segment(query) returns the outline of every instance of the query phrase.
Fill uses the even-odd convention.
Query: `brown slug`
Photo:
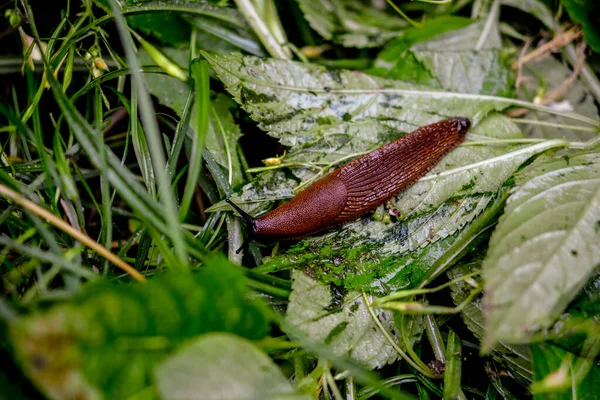
[[[365,155],[360,157],[333,171],[302,191],[290,201],[257,218],[251,217],[228,199],[226,201],[238,211],[249,228],[251,236],[275,240],[294,240],[324,231],[352,220],[375,208],[411,185],[433,168],[441,159],[463,141],[471,124],[468,118],[456,117],[422,127]]]

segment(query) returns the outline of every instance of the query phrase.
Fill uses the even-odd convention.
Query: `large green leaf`
[[[152,371],[156,364],[169,355],[185,339],[211,331],[232,332],[251,339],[262,338],[267,332],[266,311],[261,303],[246,300],[245,277],[224,259],[214,258],[196,274],[164,275],[143,284],[120,285],[107,282],[88,287],[78,296],[67,303],[56,305],[47,310],[35,310],[11,323],[9,337],[16,359],[25,372],[38,387],[51,398],[100,398],[115,399],[126,398],[152,385]]]
[[[287,315],[289,322],[303,332],[313,341],[326,343],[334,354],[341,356],[348,356],[373,368],[379,368],[398,359],[398,354],[386,338],[371,316],[360,292],[352,291],[348,292],[341,288],[318,282],[302,272],[294,270],[292,274],[293,281],[292,292],[287,310]],[[397,341],[397,330],[392,312],[374,308],[373,311],[390,337]],[[423,329],[421,317],[417,316],[411,322],[409,336],[412,344],[419,339]]]
[[[229,333],[212,333],[203,335],[187,344],[183,345],[176,353],[158,365],[155,372],[157,388],[162,400],[232,400],[274,399],[308,400],[313,398],[309,395],[296,392],[277,365],[263,352],[247,340]]]
[[[567,154],[559,158],[547,158],[534,163],[518,176],[516,189],[509,199],[505,212],[492,236],[490,248],[483,266],[485,281],[486,333],[484,347],[488,349],[497,341],[526,342],[535,331],[550,326],[591,276],[600,262],[600,225],[598,219],[600,212],[600,153],[589,153]]]
[[[264,60],[238,55],[223,56],[206,54],[208,60],[234,97],[269,133],[291,147],[284,163],[293,168],[291,172],[275,171],[260,175],[253,184],[247,185],[232,199],[240,204],[249,203],[248,212],[255,214],[268,210],[275,200],[291,197],[298,182],[315,179],[315,169],[306,166],[332,165],[378,147],[421,125],[450,116],[469,115],[477,124],[469,135],[469,140],[518,139],[522,137],[518,129],[504,117],[496,116],[482,119],[490,110],[503,108],[503,99],[481,96],[479,101],[457,94],[439,91],[420,91],[416,86],[350,71],[329,71],[321,67],[275,60]],[[324,235],[302,241],[285,254],[271,261],[264,269],[278,269],[293,266],[310,268],[314,274],[327,281],[352,289],[383,293],[391,289],[418,285],[435,268],[435,264],[456,243],[469,240],[460,234],[487,208],[494,205],[492,201],[505,182],[519,166],[534,154],[561,143],[546,142],[530,146],[460,146],[450,154],[426,177],[391,201],[390,206],[403,216],[397,223],[387,225],[367,216]],[[209,210],[226,210],[229,206],[218,204]]]
[[[337,0],[332,2],[325,0],[297,0],[301,10],[312,28],[327,40],[332,40],[346,47],[373,47],[378,46],[393,38],[402,34],[401,29],[408,26],[407,22],[395,13],[389,14],[375,8],[371,3],[354,0]]]
[[[321,66],[274,59],[263,59],[239,54],[221,55],[202,52],[235,100],[243,106],[259,124],[261,128],[280,140],[286,146],[312,147],[317,143],[327,141],[331,146],[349,150],[346,136],[358,135],[372,139],[372,143],[383,144],[382,138],[389,139],[393,132],[407,132],[441,119],[459,115],[471,118],[476,125],[492,110],[502,110],[512,104],[513,100],[499,97],[468,95],[435,90],[428,87],[375,77],[354,71],[328,70]],[[339,150],[332,157],[343,155]]]

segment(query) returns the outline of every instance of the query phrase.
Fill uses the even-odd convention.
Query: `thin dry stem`
[[[555,52],[582,36],[582,32],[577,26],[567,31],[559,33],[550,41],[521,57],[510,66],[513,68],[518,68],[520,63],[522,65],[535,60],[542,56],[552,52]]]
[[[6,186],[0,184],[0,194],[9,198],[22,207],[37,215],[51,224],[85,245],[92,249],[138,281],[143,282],[147,279],[130,265],[88,236],[84,234],[66,222],[37,204],[23,197],[19,194]]]

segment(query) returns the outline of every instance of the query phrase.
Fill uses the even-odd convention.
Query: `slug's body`
[[[279,240],[290,240],[302,238],[334,227],[354,219],[375,208],[411,185],[434,167],[442,158],[463,141],[470,126],[470,121],[466,118],[453,118],[422,127],[335,170],[310,186],[288,202],[258,218],[252,218],[230,202],[242,215],[249,227],[253,236]]]

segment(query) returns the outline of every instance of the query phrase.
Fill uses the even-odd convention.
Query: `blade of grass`
[[[444,375],[444,400],[466,399],[461,387],[462,363],[462,342],[452,329],[449,332],[446,348],[446,363]]]
[[[192,148],[190,156],[190,165],[188,171],[188,177],[185,186],[184,193],[181,200],[179,218],[182,222],[187,215],[190,207],[199,178],[202,162],[202,155],[207,131],[210,106],[210,88],[208,66],[207,60],[202,59],[194,59],[191,64],[190,68],[196,95],[195,103],[196,109],[195,133],[192,139]]]
[[[97,142],[97,148],[99,149],[100,161],[100,184],[102,208],[101,227],[101,234],[99,240],[100,242],[104,237],[104,246],[110,250],[113,235],[112,210],[111,208],[112,204],[110,193],[110,189],[106,171],[108,170],[106,151],[104,144],[102,103],[100,88],[96,87],[94,91],[94,101],[95,123]],[[102,269],[103,269],[105,276],[108,272],[109,263],[105,261]]]
[[[171,239],[177,261],[172,267],[181,270],[188,270],[188,255],[184,240],[172,191],[171,184],[166,168],[166,159],[158,126],[155,118],[149,93],[146,89],[144,80],[139,70],[139,66],[132,38],[129,32],[127,24],[118,4],[115,0],[109,1],[121,40],[126,59],[131,72],[132,80],[132,86],[137,86],[138,96],[143,125],[154,168],[155,176],[166,221],[167,229],[163,233]]]

